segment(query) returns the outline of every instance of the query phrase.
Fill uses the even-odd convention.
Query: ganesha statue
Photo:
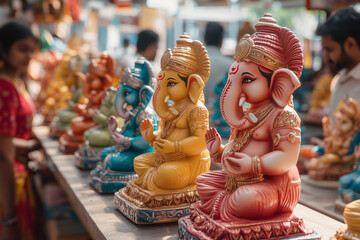
[[[360,238],[360,200],[356,200],[347,204],[344,210],[343,214],[346,225],[344,225],[337,230],[335,236],[331,237],[330,240],[359,240]]]
[[[137,177],[134,168],[134,158],[141,154],[153,152],[153,149],[141,134],[140,127],[141,122],[146,119],[152,122],[156,130],[157,122],[156,115],[153,109],[149,104],[154,92],[155,78],[153,71],[149,62],[143,58],[138,58],[134,68],[126,68],[122,74],[114,105],[117,115],[126,121],[121,129],[113,114],[108,119],[108,125],[112,140],[115,145],[110,147],[104,148],[101,153],[101,162],[91,171],[89,180],[91,185],[99,192],[103,193],[116,192],[121,188],[125,187],[128,181]]]
[[[101,153],[104,148],[114,145],[114,144],[111,138],[111,134],[108,128],[108,118],[116,114],[115,112],[114,103],[116,95],[116,90],[114,87],[110,87],[106,92],[102,101],[102,103],[99,109],[95,109],[92,117],[93,121],[99,125],[89,129],[84,132],[85,143],[79,147],[75,154],[76,159],[75,164],[78,167],[82,169],[87,169],[89,170],[95,168],[97,163],[101,160]],[[115,120],[117,125],[122,126],[124,122],[122,118],[116,118]]]
[[[329,73],[325,73],[320,76],[320,77],[311,94],[311,101],[310,108],[306,116],[309,120],[311,120],[315,122],[320,122],[323,117],[328,115],[329,111],[330,94],[331,94],[330,88],[331,82],[333,78],[333,74]]]
[[[83,103],[84,99],[82,93],[82,89],[85,77],[85,76],[81,71],[83,67],[86,60],[85,55],[78,53],[71,56],[69,60],[66,65],[67,69],[61,69],[66,73],[62,72],[62,76],[68,74],[67,80],[68,86],[69,84],[68,90],[70,93],[70,99],[67,100],[67,106],[63,109],[59,110],[55,117],[52,120],[50,126],[50,136],[54,138],[58,138],[65,133],[69,126],[72,119],[76,117],[77,113],[75,112],[74,108],[77,103]]]
[[[90,128],[99,125],[93,121],[92,117],[95,112],[95,110],[99,108],[106,91],[112,86],[115,67],[115,63],[112,57],[106,53],[102,53],[100,57],[92,60],[88,67],[88,72],[85,79],[82,93],[86,99],[86,104],[76,104],[74,108],[75,111],[79,116],[72,119],[68,130],[60,138],[60,149],[66,153],[74,153],[78,148],[81,145],[85,142],[84,136],[84,132]]]
[[[360,144],[359,146],[360,138],[360,133],[358,132],[355,137],[353,142],[350,148],[349,152],[353,151],[354,155],[357,160],[356,169],[355,171],[340,177],[339,182],[340,182],[340,186],[339,190],[340,198],[336,200],[336,209],[341,212],[343,212],[346,204],[347,204],[353,201],[360,199]]]
[[[300,148],[300,118],[292,107],[291,96],[295,89],[300,86],[299,78],[303,64],[303,56],[299,41],[289,29],[279,26],[274,18],[269,14],[265,14],[255,26],[256,32],[252,35],[244,35],[237,44],[234,57],[235,61],[229,69],[228,80],[222,92],[220,106],[224,118],[231,127],[231,133],[228,143],[224,145],[218,132],[213,127],[208,130],[205,137],[207,147],[213,160],[222,164],[223,169],[202,174],[197,177],[196,185],[200,200],[190,206],[190,215],[179,220],[179,239],[275,239],[314,235],[314,231],[306,226],[301,218],[294,216],[293,210],[297,204],[300,193],[300,179],[296,165]],[[248,107],[242,107],[245,102],[250,103]]]
[[[155,131],[154,127],[150,120],[146,119],[140,125],[142,135],[150,145],[154,147],[155,152],[143,154],[136,157],[134,161],[134,168],[138,176],[136,180],[130,180],[126,187],[115,193],[115,202],[121,212],[137,224],[154,223],[177,221],[181,216],[188,214],[189,206],[198,199],[195,182],[197,176],[209,170],[210,166],[210,157],[206,148],[205,135],[208,125],[208,111],[204,104],[203,88],[209,76],[210,62],[206,49],[201,42],[192,40],[185,32],[176,42],[176,47],[166,50],[161,59],[161,71],[157,77],[157,86],[153,98],[153,106],[160,119],[159,130]]]
[[[42,113],[45,117],[45,123],[50,123],[53,118],[55,117],[59,110],[66,108],[67,102],[72,96],[74,90],[81,86],[83,81],[85,77],[81,72],[82,66],[84,65],[84,61],[80,61],[76,64],[80,65],[80,68],[77,68],[73,63],[73,59],[78,54],[74,51],[68,50],[63,56],[62,60],[56,68],[53,76],[47,85],[46,89],[44,90],[43,99],[45,96],[46,100],[41,108]]]
[[[322,121],[324,138],[324,155],[318,158],[313,158],[311,161],[308,173],[310,180],[323,181],[334,181],[334,186],[338,186],[337,182],[341,176],[355,171],[354,166],[357,160],[354,154],[355,146],[360,143],[359,138],[355,137],[359,131],[360,115],[360,111],[357,102],[351,99],[341,101],[335,113],[334,114],[335,124],[334,128],[330,118],[324,117]],[[316,184],[316,182],[309,181],[308,183]]]

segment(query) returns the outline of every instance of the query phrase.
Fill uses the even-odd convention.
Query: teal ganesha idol
[[[101,159],[101,153],[104,148],[114,145],[114,144],[111,138],[111,134],[108,128],[108,118],[116,114],[114,106],[114,103],[117,91],[116,92],[116,88],[110,87],[106,92],[102,101],[100,108],[95,110],[92,117],[93,121],[99,125],[91,128],[85,131],[84,135],[85,139],[85,143],[81,145],[75,154],[76,158],[76,166],[80,168],[90,170],[96,167],[96,165]],[[119,125],[123,126],[123,119],[117,118],[116,120]]]
[[[109,117],[108,122],[109,131],[111,132],[111,137],[115,145],[102,150],[101,157],[101,162],[97,164],[96,168],[91,171],[89,180],[91,185],[95,187],[98,192],[105,193],[115,192],[121,188],[125,187],[128,181],[137,177],[134,168],[134,159],[136,156],[154,151],[147,141],[142,136],[140,130],[140,123],[145,119],[150,119],[156,128],[157,124],[156,116],[153,109],[149,104],[154,92],[155,79],[153,71],[149,62],[143,58],[138,58],[134,68],[126,68],[122,74],[115,101],[115,108],[117,115],[125,120],[124,124],[120,130],[114,116]]]

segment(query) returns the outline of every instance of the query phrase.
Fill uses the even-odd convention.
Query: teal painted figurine
[[[360,132],[357,132],[349,150],[349,153],[353,153],[357,161],[356,167],[356,171],[353,172],[343,176],[339,179],[340,183],[339,193],[340,193],[341,199],[343,202],[342,206],[343,205],[345,208],[345,204],[349,203],[358,199],[360,199]]]
[[[99,125],[91,128],[85,131],[84,135],[85,139],[85,144],[81,145],[78,150],[75,154],[76,158],[76,166],[83,169],[91,169],[95,168],[97,163],[101,160],[101,153],[104,148],[114,145],[113,140],[112,142],[111,134],[108,128],[108,118],[116,114],[114,106],[114,103],[117,91],[116,92],[116,88],[110,87],[106,92],[102,101],[100,108],[94,110],[93,121]],[[117,118],[115,120],[119,126],[122,126],[124,122],[122,118]]]
[[[109,117],[108,122],[109,131],[111,132],[111,137],[115,145],[102,150],[101,157],[101,162],[97,164],[96,168],[91,171],[89,180],[91,185],[93,185],[98,192],[105,193],[114,192],[126,186],[128,181],[137,177],[134,168],[134,158],[139,155],[146,153],[153,152],[153,149],[143,137],[140,131],[140,123],[146,118],[151,120],[155,127],[157,126],[156,116],[153,109],[149,104],[154,92],[155,79],[153,71],[149,62],[143,58],[139,58],[135,63],[135,68],[126,68],[122,74],[119,87],[117,91],[115,102],[115,108],[117,115],[126,120],[120,130],[114,116]]]

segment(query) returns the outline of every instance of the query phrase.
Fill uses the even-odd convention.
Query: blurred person
[[[36,149],[39,145],[37,141],[31,139],[32,135],[31,129],[33,116],[35,109],[30,97],[26,89],[25,82],[21,78],[27,71],[28,66],[35,48],[35,42],[34,37],[31,31],[27,26],[17,22],[9,22],[0,28],[0,58],[2,65],[0,69],[0,218],[1,222],[0,229],[0,240],[17,239],[36,239],[34,230],[38,227],[35,223],[35,205],[34,192],[31,187],[30,178],[26,166],[29,152]]]
[[[223,55],[220,50],[222,45],[224,30],[221,24],[214,22],[207,23],[204,38],[204,40],[209,57],[211,66],[210,71],[210,75],[208,80],[205,86],[204,91],[206,101],[205,102],[206,106],[210,109],[210,112],[213,107],[216,96],[214,92],[215,87],[217,83],[221,81],[227,73],[231,65],[233,64],[234,60],[231,58]]]
[[[134,67],[135,60],[139,58],[139,57],[143,57],[149,61],[152,62],[155,60],[156,54],[158,48],[159,42],[159,35],[153,31],[151,30],[142,30],[138,35],[138,37],[136,45],[136,54],[134,55],[130,54],[127,50],[125,53],[125,51],[128,47],[125,48],[125,43],[126,45],[125,38],[124,43],[124,53],[125,55],[119,59],[120,64],[124,65],[124,67]]]
[[[334,123],[334,118],[333,113],[336,112],[337,107],[341,100],[345,98],[353,98],[360,104],[360,22],[360,13],[359,8],[349,7],[338,11],[327,19],[325,23],[319,26],[316,31],[316,34],[322,36],[322,44],[324,51],[324,62],[329,65],[332,70],[339,73],[333,78],[331,86],[331,92],[329,116]]]

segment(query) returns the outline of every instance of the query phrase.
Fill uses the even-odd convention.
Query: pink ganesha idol
[[[255,26],[256,32],[252,35],[245,35],[238,43],[235,53],[235,61],[229,70],[229,77],[221,95],[220,106],[222,114],[227,123],[231,126],[231,135],[229,141],[226,145],[222,145],[221,137],[213,127],[205,135],[207,147],[214,161],[222,164],[223,170],[209,172],[201,175],[197,178],[196,185],[200,200],[190,207],[190,215],[179,220],[179,233],[180,239],[274,239],[283,238],[320,239],[319,235],[305,225],[302,219],[294,216],[293,210],[297,204],[300,193],[300,179],[296,165],[300,148],[300,118],[292,107],[292,92],[301,85],[298,79],[301,74],[303,59],[301,47],[298,39],[289,29],[278,26],[276,20],[269,14],[265,14]],[[243,107],[244,102],[250,103],[249,107]]]

